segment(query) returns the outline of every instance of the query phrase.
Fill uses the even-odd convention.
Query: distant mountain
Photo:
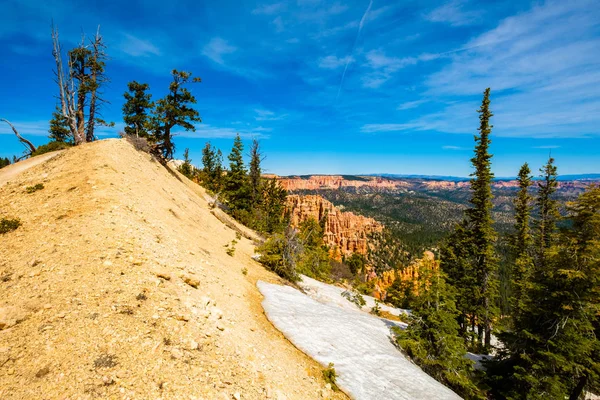
[[[407,174],[397,174],[383,173],[381,174],[369,174],[357,175],[359,176],[382,177],[389,179],[415,179],[434,180],[458,182],[467,181],[471,178],[464,177],[429,175]],[[559,175],[558,180],[561,181],[566,181],[587,180],[600,181],[600,173],[592,173],[588,174]],[[504,181],[517,179],[515,177],[496,177],[494,181]],[[537,177],[533,178],[537,180]]]

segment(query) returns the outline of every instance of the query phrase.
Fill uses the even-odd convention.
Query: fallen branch
[[[0,121],[4,121],[5,122],[10,126],[12,130],[19,140],[23,145],[29,148],[29,155],[30,155],[36,151],[36,148],[31,142],[20,135],[14,125],[7,120],[2,118]]]

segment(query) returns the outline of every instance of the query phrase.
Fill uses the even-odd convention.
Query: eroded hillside
[[[73,148],[16,176],[0,187],[0,217],[20,218],[23,226],[0,237],[0,399],[91,398],[279,399],[308,399],[342,395],[328,392],[321,376],[321,367],[292,346],[264,317],[255,281],[280,282],[250,258],[255,247],[249,238],[240,237],[212,214],[203,189],[153,161],[148,154],[135,151],[126,141],[106,140]],[[227,254],[225,246],[238,239],[233,257]],[[42,182],[45,188],[28,194],[26,188]]]

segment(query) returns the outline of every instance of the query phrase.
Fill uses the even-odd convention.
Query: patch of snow
[[[298,282],[298,284],[306,293],[310,297],[322,303],[332,303],[346,309],[358,310],[356,305],[341,295],[345,290],[345,289],[332,285],[327,284],[311,278],[304,275],[300,275],[302,281]],[[391,307],[382,303],[379,303],[380,310],[388,312],[393,315],[398,316],[403,313],[406,314],[410,314],[409,310]],[[375,306],[375,298],[371,296],[363,295],[362,296],[367,304],[362,309],[368,312]],[[403,323],[397,323],[404,327],[407,325]]]
[[[265,298],[262,304],[268,319],[298,348],[324,366],[333,363],[338,377],[336,381],[339,387],[353,399],[364,400],[398,400],[461,399],[455,393],[432,378],[402,355],[392,342],[390,328],[392,321],[384,320],[359,310],[356,306],[340,296],[342,289],[315,281],[304,277],[303,287],[309,292],[310,297],[293,288],[259,281],[257,286]]]

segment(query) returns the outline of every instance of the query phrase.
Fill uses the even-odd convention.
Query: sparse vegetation
[[[39,184],[34,184],[36,185],[26,187],[26,192],[29,194],[33,193],[40,190],[44,189],[44,185],[41,183],[37,183]]]
[[[13,219],[4,218],[0,219],[0,234],[5,234],[7,233],[15,230],[22,225],[21,221],[18,219]]]
[[[329,363],[327,368],[323,369],[322,374],[323,374],[323,378],[325,382],[330,384],[332,389],[335,391],[339,391],[339,389],[336,383],[337,374],[336,373],[333,363]]]

